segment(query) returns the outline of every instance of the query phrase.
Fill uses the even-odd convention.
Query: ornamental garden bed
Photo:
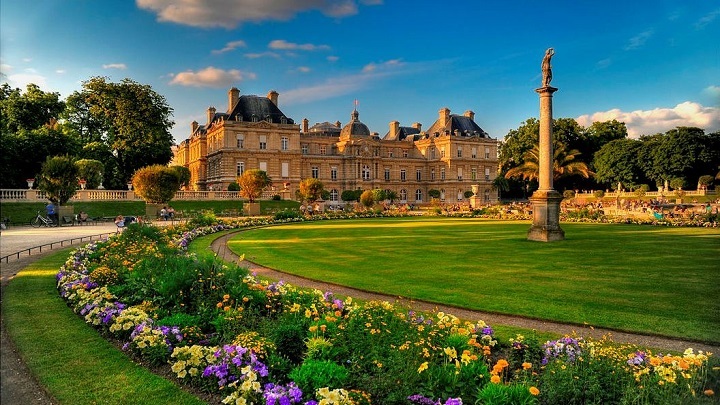
[[[362,303],[327,292],[303,290],[283,283],[260,280],[238,266],[186,253],[189,242],[197,236],[228,229],[226,224],[193,228],[163,228],[129,226],[123,233],[103,242],[93,243],[74,252],[57,275],[59,293],[75,312],[106,335],[125,342],[123,348],[151,364],[168,367],[180,383],[210,394],[224,403],[321,404],[599,403],[656,403],[711,402],[713,357],[690,350],[682,354],[659,354],[642,348],[616,344],[607,339],[596,341],[573,337],[542,343],[533,335],[517,336],[510,342],[498,342],[491,327],[480,320],[465,322],[447,313],[417,313],[387,302]],[[266,221],[253,221],[252,225],[264,225]]]

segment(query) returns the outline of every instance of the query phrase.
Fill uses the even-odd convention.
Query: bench
[[[74,225],[76,221],[74,216],[63,216],[59,219],[61,220],[61,224],[59,225]]]

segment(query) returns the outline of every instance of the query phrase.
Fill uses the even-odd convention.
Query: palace
[[[475,123],[472,110],[460,115],[451,114],[448,108],[439,109],[439,118],[424,132],[418,122],[407,128],[396,121],[389,123],[389,131],[382,138],[359,120],[359,112],[355,108],[347,124],[323,122],[310,127],[307,118],[299,126],[278,108],[278,92],[270,91],[267,96],[241,95],[237,87],[228,91],[228,110],[224,113],[208,107],[206,124],[191,123],[191,136],[177,146],[173,164],[188,167],[191,173],[190,188],[194,190],[225,190],[244,170],[256,168],[267,172],[284,198],[293,198],[301,180],[308,178],[318,178],[330,194],[330,203],[338,203],[343,190],[368,189],[382,189],[395,191],[401,203],[425,203],[430,201],[429,190],[438,190],[442,201],[450,203],[466,202],[466,192],[474,188],[483,202],[497,202],[497,191],[491,187],[498,170],[498,140],[492,138]]]

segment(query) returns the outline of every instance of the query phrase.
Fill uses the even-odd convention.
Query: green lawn
[[[229,244],[232,250],[256,262],[291,273],[369,290],[469,308],[567,322],[694,339],[715,343],[720,342],[720,231],[716,229],[597,224],[561,224],[566,233],[566,241],[551,243],[530,242],[525,239],[529,223],[470,219],[428,218],[404,218],[304,223],[251,230],[240,234]]]
[[[151,403],[182,404],[203,404],[206,403],[189,394],[171,382],[154,374],[132,361],[122,352],[102,337],[80,317],[74,314],[60,297],[55,287],[55,275],[68,256],[68,249],[53,254],[32,264],[17,275],[10,283],[3,296],[2,309],[8,332],[18,348],[25,362],[48,392],[61,404],[128,404]]]

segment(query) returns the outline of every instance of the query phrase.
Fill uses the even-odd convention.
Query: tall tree
[[[561,178],[575,175],[579,175],[586,178],[592,174],[586,163],[576,159],[576,157],[580,153],[576,150],[567,150],[567,146],[559,141],[555,141],[553,149],[553,177],[555,181]],[[532,149],[525,154],[523,159],[525,163],[509,170],[505,175],[506,178],[521,178],[525,180],[533,180],[538,179],[539,171],[539,149],[536,144]]]
[[[659,183],[674,178],[684,178],[688,184],[696,184],[700,176],[711,173],[720,163],[718,157],[716,136],[706,136],[703,129],[692,127],[679,127],[651,139],[658,142],[653,142],[650,154],[652,161],[651,166],[647,168],[647,176]]]
[[[17,88],[13,89],[7,83],[3,83],[0,87],[0,115],[1,129],[8,132],[15,133],[21,130],[34,130],[40,128],[45,125],[56,122],[65,107],[65,103],[60,100],[60,94],[56,92],[44,92],[36,84],[28,84],[24,93]]]
[[[613,188],[619,182],[628,187],[633,189],[642,184],[648,184],[650,180],[645,177],[643,168],[638,157],[643,147],[642,141],[626,138],[622,139],[616,139],[604,145],[599,151],[595,153],[593,164],[597,181]]]
[[[249,202],[252,203],[261,196],[263,191],[273,183],[265,171],[257,169],[251,169],[243,172],[243,174],[237,178],[237,182],[240,187],[240,195],[248,199]]]
[[[167,164],[172,156],[171,146],[174,142],[169,130],[174,123],[171,119],[172,111],[164,97],[156,92],[148,85],[141,84],[129,79],[125,79],[118,83],[109,82],[103,77],[94,77],[84,83],[81,91],[75,93],[68,98],[68,113],[65,117],[85,141],[104,142],[112,153],[114,163],[106,173],[105,181],[112,188],[122,188],[137,169],[154,164]]]

